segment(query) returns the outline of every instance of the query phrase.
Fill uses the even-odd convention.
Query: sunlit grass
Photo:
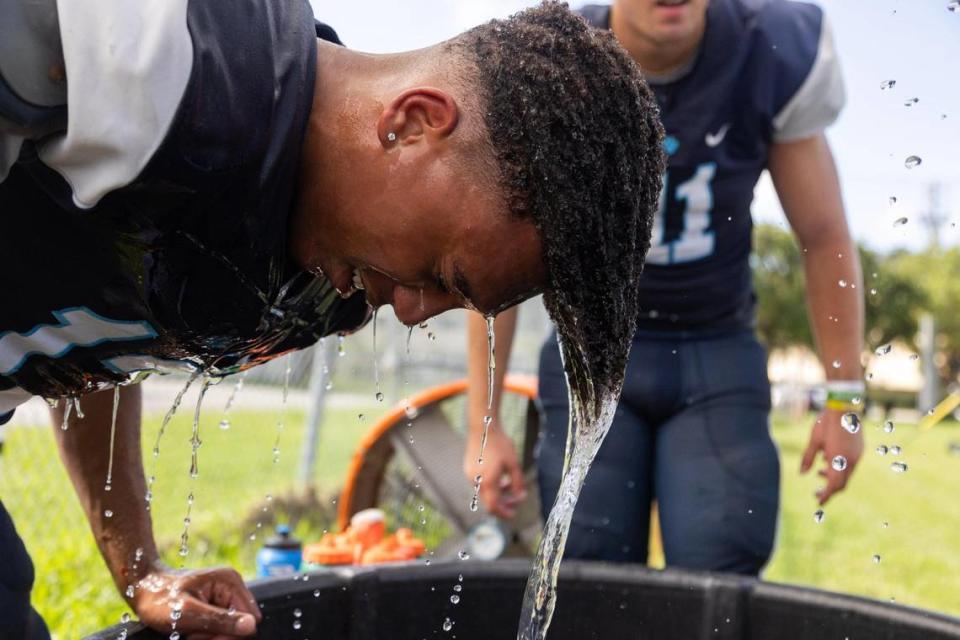
[[[960,424],[947,421],[922,434],[913,425],[898,425],[892,434],[883,433],[877,424],[865,424],[867,449],[847,490],[829,502],[823,523],[815,524],[813,514],[817,507],[813,495],[820,480],[814,475],[798,476],[799,460],[806,445],[809,424],[789,424],[781,420],[775,421],[775,437],[781,449],[782,475],[782,507],[777,551],[765,575],[767,579],[847,592],[960,615],[960,593],[956,578],[960,573],[960,458],[951,445],[960,445]],[[876,454],[878,444],[898,444],[904,449],[901,456]],[[889,467],[895,459],[908,463],[908,472],[897,475]],[[882,556],[879,565],[873,562],[874,553]]]

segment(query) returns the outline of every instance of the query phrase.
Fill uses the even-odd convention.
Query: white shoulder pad
[[[43,162],[60,173],[72,187],[74,203],[81,208],[92,208],[106,194],[133,181],[144,168],[163,141],[172,123],[187,86],[192,68],[193,48],[187,25],[187,0],[57,0],[68,87],[68,120],[66,133],[43,143],[38,152]]]
[[[821,24],[821,31],[817,55],[809,74],[796,92],[774,119],[774,141],[784,142],[806,138],[821,133],[837,119],[846,101],[846,96],[841,67],[835,50],[831,27],[825,14]]]

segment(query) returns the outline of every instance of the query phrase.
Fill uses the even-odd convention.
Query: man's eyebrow
[[[470,285],[458,264],[454,263],[453,267],[454,285],[458,293],[469,302],[473,304],[474,302],[472,289]]]

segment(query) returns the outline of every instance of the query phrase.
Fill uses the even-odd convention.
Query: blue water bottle
[[[291,535],[290,527],[286,525],[277,525],[276,530],[276,535],[268,539],[264,545],[259,551],[256,558],[257,576],[261,578],[276,576],[291,575],[300,571],[302,559],[302,543]]]

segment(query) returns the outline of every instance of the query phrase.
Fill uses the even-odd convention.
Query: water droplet
[[[832,363],[832,367],[836,369],[839,369],[841,366],[842,362],[838,359],[839,360],[834,360]]]
[[[450,618],[445,618],[444,623],[443,621],[442,627],[443,631],[448,632],[452,630],[453,624]]]
[[[436,341],[436,335],[432,332],[428,332],[428,339],[431,341]]]
[[[363,413],[359,413],[361,414],[358,414],[358,418],[360,421],[364,421],[365,420],[365,416]]]
[[[462,560],[468,560],[470,557],[469,553],[465,550],[460,550],[458,553],[458,557]]]
[[[886,80],[881,83],[880,88],[881,90],[885,90],[892,89],[896,84],[896,80],[890,79],[891,80]]]
[[[871,288],[870,290],[870,294],[872,295],[876,295],[877,293],[877,289],[875,288]]]
[[[885,521],[883,523],[882,521],[881,527],[884,528],[884,529],[889,528],[889,522]]]
[[[375,396],[377,401],[379,402],[383,402],[384,400],[384,394],[381,392],[377,392]]]
[[[450,602],[455,605],[459,603],[460,601],[460,596],[455,594],[454,594],[450,596]]]
[[[902,448],[898,445],[892,445],[889,450],[892,455],[901,455],[902,453]]]
[[[896,473],[902,473],[907,472],[908,468],[907,464],[899,461],[891,463],[891,470]]]
[[[130,613],[126,612],[124,612],[120,617],[120,622],[125,624],[131,621],[131,617]]]
[[[912,354],[908,356],[908,357],[910,361],[915,361],[919,359],[919,355],[917,354]]]
[[[321,593],[320,589],[315,589],[313,592],[313,596],[316,598],[318,598],[320,597]]]
[[[913,155],[906,157],[904,164],[907,169],[912,169],[918,166],[922,163],[922,159],[919,156]]]
[[[876,564],[880,564],[881,560],[881,556],[878,554],[874,554],[872,557],[873,562]]]
[[[960,0],[950,0],[947,4],[947,10],[955,13],[960,12]]]
[[[883,456],[887,455],[887,454],[889,450],[887,446],[882,444],[877,446],[876,451],[877,455]]]
[[[135,595],[135,589],[134,585],[128,585],[125,592],[125,596],[128,598],[133,598]]]
[[[453,586],[453,590],[458,593],[462,591],[462,585],[460,584],[456,584],[454,585]],[[462,577],[461,580],[462,582]]]
[[[906,217],[900,217],[895,220],[893,224],[893,227],[899,227],[904,225],[908,223],[908,218]]]
[[[884,423],[883,427],[883,431],[888,434],[893,432],[895,429],[894,423],[893,422],[888,420]]]
[[[219,428],[222,430],[229,430],[231,425],[230,422],[227,418],[223,418],[219,423]]]
[[[859,432],[861,428],[861,423],[857,413],[849,412],[842,415],[840,422],[842,427],[850,433],[855,434]]]
[[[917,97],[913,97],[908,99],[904,102],[904,106],[908,107],[912,107],[920,101]]]
[[[896,205],[898,200],[896,196],[890,196],[888,200],[888,201],[891,206]]]
[[[838,283],[841,288],[846,288],[848,285],[847,281],[843,279],[839,279]]]
[[[169,640],[179,640],[181,636],[179,632],[175,630],[169,635]]]
[[[299,619],[295,619],[292,624],[292,627],[294,630],[298,630],[302,628],[302,623]]]
[[[891,352],[892,346],[890,343],[888,343],[878,347],[875,351],[876,356],[882,356]]]
[[[293,614],[295,618],[299,618],[302,617],[302,610],[298,608],[294,609]]]
[[[104,511],[104,516],[107,518],[112,518],[114,514],[112,510],[108,509]]]
[[[825,513],[823,509],[817,509],[814,514],[814,522],[818,524],[822,523],[825,517]]]
[[[847,459],[841,455],[836,455],[832,460],[831,465],[834,470],[838,471],[842,471],[846,469],[847,465]]]

